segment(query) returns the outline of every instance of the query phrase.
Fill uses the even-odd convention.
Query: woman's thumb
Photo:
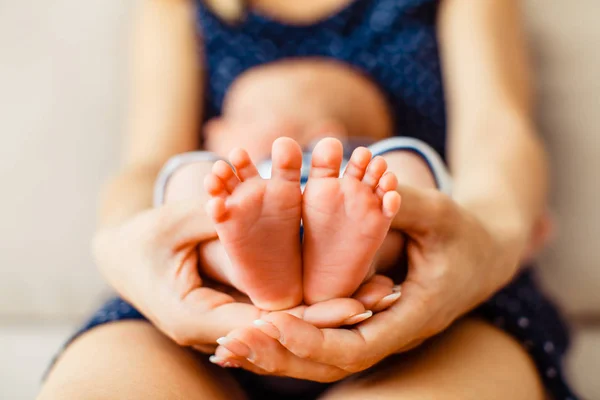
[[[156,209],[155,221],[158,234],[169,241],[174,247],[178,247],[202,242],[217,237],[216,231],[213,222],[207,214],[201,202],[194,200],[189,201],[185,200],[164,205]]]
[[[425,189],[399,185],[397,190],[401,197],[401,206],[392,223],[393,228],[409,234],[422,234],[427,233],[445,219],[449,217],[452,201],[448,196],[435,189]]]

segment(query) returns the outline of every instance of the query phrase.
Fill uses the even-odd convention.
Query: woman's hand
[[[108,280],[122,297],[131,303],[164,333],[180,345],[193,346],[204,351],[214,351],[216,339],[238,328],[251,325],[254,320],[266,316],[267,312],[261,310],[246,302],[240,300],[239,296],[204,286],[198,271],[198,244],[217,237],[213,227],[199,202],[195,201],[177,202],[141,213],[120,226],[100,231],[94,241],[94,251],[97,263]],[[330,327],[356,323],[370,317],[362,303],[352,299],[335,299],[308,307],[300,306],[287,311],[311,324],[321,327]],[[386,295],[392,293],[393,282],[382,277],[376,277],[369,283],[370,287],[360,298],[367,304],[372,305],[374,310],[384,309],[393,302],[380,299]],[[382,301],[377,304],[369,304],[374,298]]]
[[[459,317],[486,299],[509,280],[516,270],[520,253],[506,245],[502,237],[494,233],[468,211],[438,192],[403,187],[399,189],[402,197],[402,205],[395,224],[408,235],[407,251],[409,270],[406,280],[402,285],[402,299],[387,310],[362,323],[353,329],[319,329],[289,315],[274,313],[264,317],[252,327],[234,330],[225,338],[219,340],[220,345],[215,354],[217,363],[243,367],[258,373],[280,375],[320,381],[335,381],[370,367],[389,355],[410,349],[443,330]]]
[[[131,303],[163,332],[179,344],[189,346],[211,343],[222,334],[262,315],[260,311],[248,304],[235,303],[232,296],[203,286],[197,267],[197,246],[200,242],[214,238],[216,234],[202,207],[194,202],[176,203],[143,212],[118,227],[104,229],[97,234],[94,241],[94,254],[99,267],[109,282],[123,298]]]

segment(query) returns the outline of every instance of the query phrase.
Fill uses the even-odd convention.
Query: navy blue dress
[[[224,97],[230,85],[242,73],[255,66],[287,58],[313,56],[332,58],[353,66],[372,79],[386,97],[391,108],[397,133],[423,140],[444,156],[446,148],[446,129],[445,106],[436,28],[437,0],[355,0],[337,13],[314,24],[299,26],[285,24],[250,11],[239,24],[228,25],[215,16],[201,1],[197,5],[198,29],[203,38],[207,68],[207,80],[205,96],[205,115],[207,119],[220,114]],[[511,283],[473,312],[517,338],[527,350],[536,364],[547,391],[557,400],[577,399],[566,382],[561,364],[568,345],[567,329],[555,306],[539,291],[532,268],[525,268]],[[120,299],[113,299],[99,310],[80,332],[111,321],[144,318],[137,310]],[[261,385],[252,383],[252,374],[241,372],[239,376],[243,384],[255,397],[274,396],[274,393],[257,393]]]

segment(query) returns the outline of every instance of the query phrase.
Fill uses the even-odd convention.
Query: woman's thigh
[[[199,359],[198,355],[175,344],[164,336],[150,324],[142,321],[123,321],[100,326],[84,334],[69,346],[53,368],[46,381],[38,398],[39,400],[58,399],[64,400],[109,399],[113,400],[126,399],[203,399],[226,400],[243,398],[241,391],[225,372]]]
[[[476,400],[484,399],[489,400],[540,400],[544,399],[544,391],[533,363],[523,348],[508,335],[485,322],[473,319],[465,319],[455,324],[451,329],[407,355],[389,358],[377,367],[335,387],[322,398],[327,400],[342,399],[346,400],[359,399],[395,399]]]

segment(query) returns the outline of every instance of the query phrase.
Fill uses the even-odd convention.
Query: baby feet
[[[353,152],[343,177],[339,178],[343,154],[342,142],[329,138],[320,141],[314,149],[310,174],[303,196],[302,207],[302,217],[304,225],[303,261],[304,269],[303,276],[304,300],[308,305],[334,298],[349,297],[367,277],[376,253],[386,236],[392,220],[400,206],[400,195],[396,192],[397,180],[394,174],[387,172],[387,164],[382,157],[371,158],[371,154],[367,148],[358,148]]]
[[[302,155],[299,145],[290,138],[280,138],[274,142],[272,150],[272,179],[262,180],[245,150],[235,149],[229,156],[235,171],[224,161],[215,163],[212,173],[205,179],[205,188],[212,197],[207,206],[207,211],[214,221],[218,235],[231,261],[225,273],[234,286],[247,294],[255,305],[266,310],[290,309],[304,300],[308,305],[331,299],[349,297],[369,275],[372,262],[388,231],[390,224],[400,205],[400,198],[396,192],[397,180],[394,174],[386,173],[387,163],[380,157],[371,158],[371,154],[365,147],[354,150],[343,178],[338,178],[343,155],[342,143],[335,139],[325,139],[318,143],[313,152],[311,173],[303,196],[300,190],[300,174]],[[299,233],[301,215],[304,222],[304,249],[302,254]]]
[[[215,223],[217,233],[231,261],[230,271],[224,271],[234,286],[247,294],[257,307],[267,310],[279,310],[292,308],[302,302],[302,275],[301,244],[299,230],[302,207],[302,196],[300,186],[300,174],[302,163],[302,153],[298,144],[290,138],[279,138],[272,145],[272,175],[270,180],[262,179],[246,151],[237,148],[230,153],[229,159],[235,169],[235,173],[225,161],[218,161],[205,180],[205,188],[211,197],[207,205],[207,211]]]

